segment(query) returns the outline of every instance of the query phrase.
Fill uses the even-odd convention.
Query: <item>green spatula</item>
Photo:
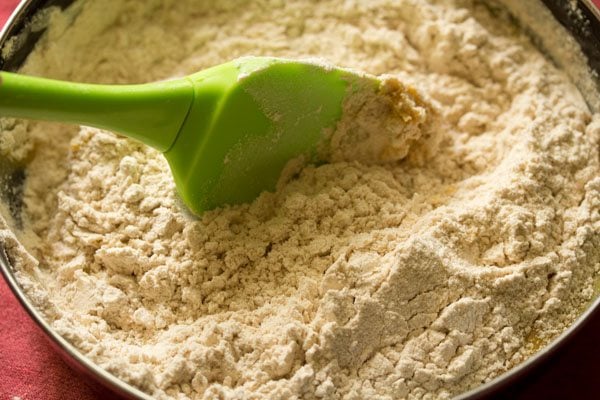
[[[327,129],[334,128],[341,115],[344,98],[353,87],[379,84],[378,79],[315,63],[272,58],[247,57],[217,66],[180,79],[140,85],[99,85],[74,83],[31,77],[0,71],[0,116],[5,116],[67,122],[107,129],[138,140],[161,151],[169,162],[179,193],[185,204],[196,214],[218,206],[250,201],[266,190],[273,190],[284,166],[292,158],[302,155],[314,157]]]

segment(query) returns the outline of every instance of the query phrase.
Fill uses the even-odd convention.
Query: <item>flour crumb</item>
[[[329,138],[328,152],[322,158],[331,161],[357,161],[368,164],[398,161],[407,156],[411,145],[420,139],[424,132],[431,134],[437,132],[434,126],[434,107],[426,102],[414,87],[406,86],[393,76],[384,76],[379,78],[378,85],[374,85],[367,79],[357,79],[349,84],[350,92],[344,100],[342,116]]]

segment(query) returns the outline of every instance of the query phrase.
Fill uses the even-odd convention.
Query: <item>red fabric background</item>
[[[4,280],[0,278],[0,400],[13,400],[16,396],[23,400],[68,400],[119,399],[118,397],[71,370],[49,346],[43,334],[29,318],[8,288]],[[511,387],[494,396],[493,399],[564,399],[568,398],[581,399],[600,398],[600,344],[597,339],[600,334],[600,312],[596,315],[576,337],[547,363]],[[17,0],[0,0],[0,26],[2,26],[18,2]],[[594,0],[599,6],[600,0]]]

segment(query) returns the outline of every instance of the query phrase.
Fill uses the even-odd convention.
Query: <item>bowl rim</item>
[[[73,345],[55,331],[46,320],[43,315],[32,303],[18,282],[15,272],[4,244],[0,241],[0,273],[19,302],[33,321],[42,331],[50,344],[69,365],[81,373],[100,383],[117,394],[130,399],[151,400],[151,396],[108,372],[82,353]],[[588,304],[585,309],[571,325],[559,335],[521,363],[496,377],[490,381],[453,397],[454,400],[472,400],[481,399],[522,379],[524,375],[528,373],[549,359],[559,350],[563,348],[589,321],[596,313],[600,313],[600,294],[596,294],[595,299]],[[0,30],[0,70],[5,68],[5,60],[2,54],[2,49],[8,39],[23,32],[27,27],[28,20],[40,10],[55,5],[65,8],[77,0],[22,0]],[[595,17],[600,28],[600,10],[589,0],[577,0],[579,5],[585,7],[589,13]],[[17,69],[26,57],[12,65],[8,69]],[[42,30],[38,36],[33,38],[34,44],[44,31]],[[540,0],[547,6],[549,1]]]

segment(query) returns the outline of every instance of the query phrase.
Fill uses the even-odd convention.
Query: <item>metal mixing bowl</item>
[[[122,381],[100,368],[54,331],[41,314],[33,305],[19,285],[10,262],[11,257],[0,242],[0,270],[9,286],[24,308],[47,337],[50,343],[72,367],[124,397],[132,399],[151,399],[148,395]],[[39,38],[44,34],[44,28],[38,24],[29,24],[39,11],[51,6],[59,7],[63,9],[71,5],[75,0],[23,0],[0,33],[0,70],[17,71],[31,52]],[[542,0],[543,3],[579,44],[587,59],[590,69],[596,73],[596,86],[600,88],[597,77],[600,73],[600,13],[589,0],[579,0],[575,3],[564,0]],[[600,312],[600,296],[597,296],[571,327],[525,362],[487,383],[468,392],[459,395],[456,399],[478,399],[483,398],[517,381],[549,358],[561,347],[571,340],[574,334],[583,327],[595,312]],[[0,200],[7,206],[8,214],[2,217],[11,220],[13,226],[20,226],[19,213],[21,206],[21,188],[25,175],[22,168],[10,164],[0,158]],[[11,52],[1,51],[10,39],[13,43]]]

